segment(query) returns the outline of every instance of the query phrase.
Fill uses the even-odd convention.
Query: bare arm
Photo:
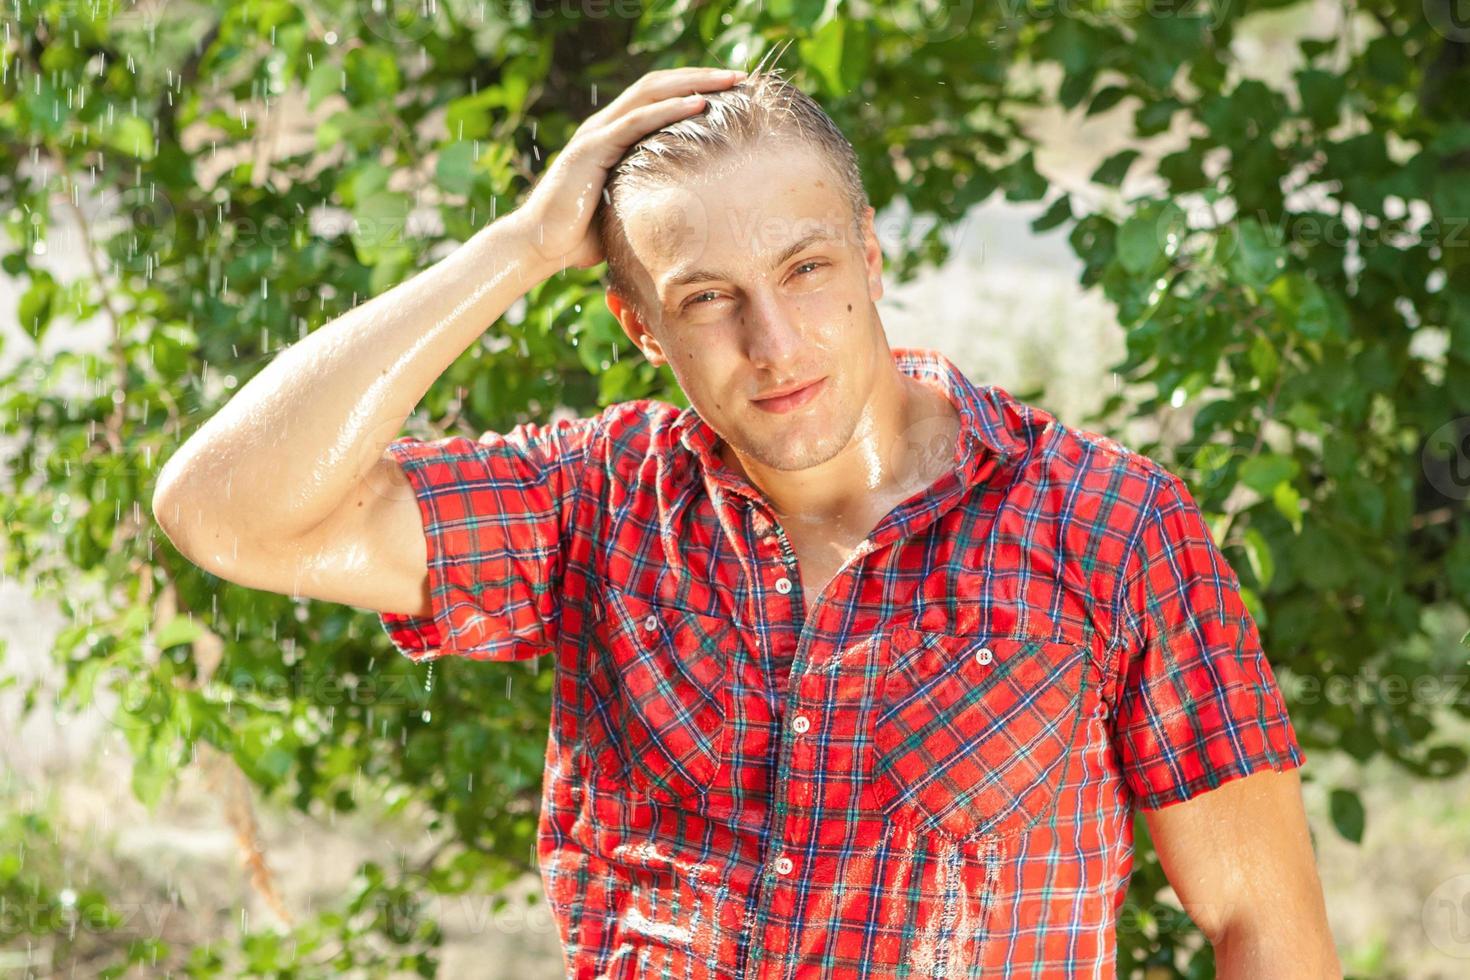
[[[652,71],[581,125],[521,209],[484,228],[440,262],[325,325],[280,353],[170,457],[155,486],[152,511],[170,539],[190,560],[233,582],[273,591],[321,598],[386,611],[428,614],[426,545],[416,503],[398,466],[384,451],[435,379],[515,301],[536,283],[570,265],[586,268],[603,260],[591,219],[608,170],[637,138],[703,108],[682,100],[689,92],[727,87],[739,76],[705,67]]]
[[[1143,813],[1167,877],[1187,911],[1214,947],[1220,980],[1326,980],[1343,977],[1327,918],[1301,795],[1298,770],[1263,771],[1235,779],[1187,801]]]

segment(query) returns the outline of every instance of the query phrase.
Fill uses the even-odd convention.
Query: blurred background
[[[370,612],[243,589],[187,563],[154,526],[148,504],[160,463],[281,347],[442,256],[488,220],[511,209],[580,121],[649,68],[712,63],[749,67],[782,44],[781,66],[828,109],[858,149],[888,267],[882,313],[892,345],[938,347],[978,382],[997,384],[1076,427],[1108,433],[1185,477],[1240,577],[1307,756],[1304,791],[1334,936],[1350,977],[1443,978],[1470,976],[1470,649],[1470,260],[1470,8],[1460,1],[925,3],[460,0],[113,4],[17,0],[0,12],[0,386],[6,530],[0,618],[0,971],[19,976],[559,976],[562,959],[534,866],[534,839],[550,673],[538,664],[410,663],[393,652]],[[472,434],[642,396],[685,404],[670,375],[643,363],[603,306],[599,268],[566,272],[538,286],[455,363],[409,421],[413,435]],[[1120,977],[1212,977],[1214,961],[1159,871],[1140,819],[1134,879],[1119,931]]]

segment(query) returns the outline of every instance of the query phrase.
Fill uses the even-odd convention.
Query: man
[[[413,660],[553,658],[557,673],[539,832],[540,871],[560,929],[569,977],[1113,976],[1119,914],[1131,870],[1133,811],[1141,808],[1173,888],[1215,947],[1222,977],[1339,977],[1294,768],[1305,762],[1251,618],[1186,486],[1156,463],[967,378],[936,351],[889,349],[877,311],[883,263],[851,148],[818,106],[775,74],[692,68],[652,72],[582,125],[519,210],[493,223],[444,260],[286,349],[168,461],[155,496],[154,513],[189,558],[239,584],[377,609],[395,645]],[[692,409],[646,400],[615,404],[595,416],[431,442],[393,437],[435,378],[519,296],[550,274],[608,260],[608,306],[651,363],[669,364]]]

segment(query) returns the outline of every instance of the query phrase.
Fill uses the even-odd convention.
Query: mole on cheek
[[[852,312],[852,306],[849,302],[846,307],[848,312]]]

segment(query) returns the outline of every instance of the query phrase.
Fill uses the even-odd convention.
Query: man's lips
[[[789,387],[776,393],[759,397],[751,400],[759,407],[770,412],[786,412],[801,406],[814,397],[825,387],[826,376],[794,387]]]

